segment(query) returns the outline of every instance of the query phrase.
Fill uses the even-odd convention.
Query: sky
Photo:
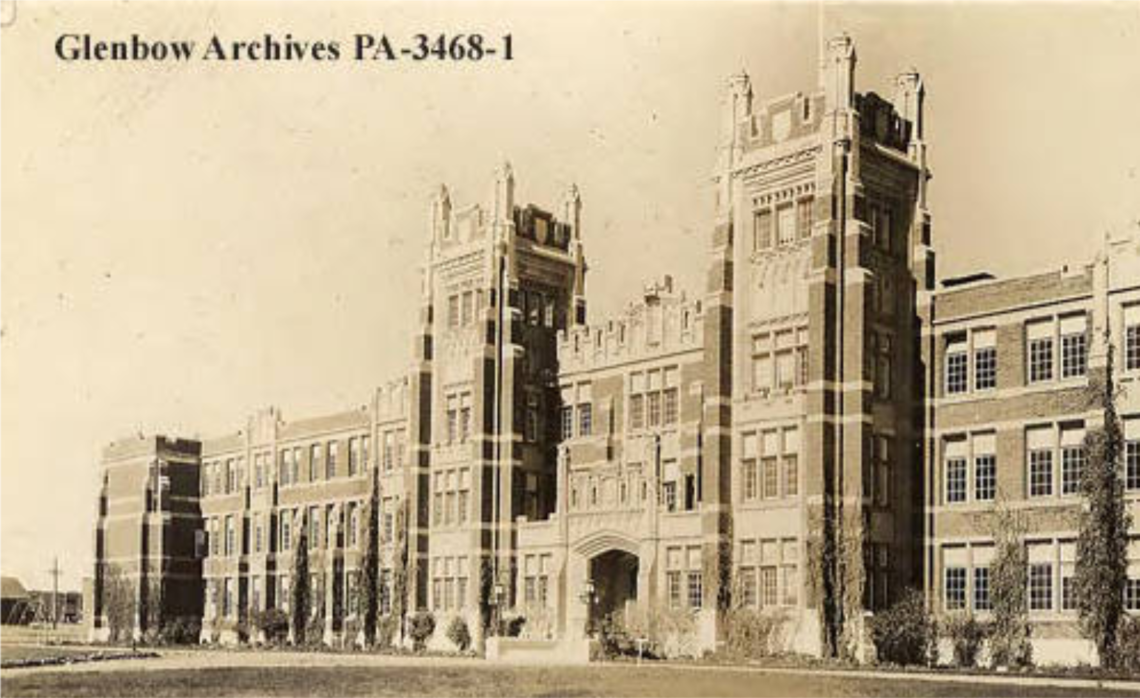
[[[554,209],[571,182],[581,188],[591,318],[613,314],[635,297],[644,283],[667,272],[692,293],[702,288],[712,217],[710,186],[726,76],[746,69],[760,101],[816,86],[819,35],[847,31],[857,43],[856,89],[890,95],[893,75],[915,66],[926,81],[934,236],[941,278],[984,269],[1003,277],[1090,260],[1102,236],[1140,218],[1140,3],[818,5],[805,3],[272,4],[142,3],[30,4],[21,0],[0,41],[0,568],[36,588],[51,584],[46,571],[58,554],[67,587],[90,572],[100,449],[111,440],[141,432],[204,436],[241,428],[249,413],[275,404],[288,420],[365,404],[373,387],[408,368],[431,192],[446,182],[456,208],[488,200],[496,166],[510,159],[520,199]],[[354,33],[382,33],[404,44],[417,32],[511,34],[515,59],[458,64],[434,62],[236,63],[63,63],[52,53],[56,36],[70,31],[100,38],[253,39],[266,33],[347,42]]]

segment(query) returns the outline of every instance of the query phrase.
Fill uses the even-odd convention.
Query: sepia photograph
[[[488,696],[1140,696],[1140,2],[633,1],[0,0],[0,690],[6,696]]]

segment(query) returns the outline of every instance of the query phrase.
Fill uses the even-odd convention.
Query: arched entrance
[[[623,620],[627,608],[638,600],[639,556],[620,549],[612,549],[595,556],[589,560],[589,580],[592,587],[592,598],[589,605],[588,628],[597,629],[601,623],[613,615]]]

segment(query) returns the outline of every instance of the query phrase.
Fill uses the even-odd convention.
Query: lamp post
[[[594,621],[594,604],[596,600],[596,588],[593,580],[588,578],[585,582],[580,597],[581,602],[587,605],[587,610],[586,635],[592,634]]]
[[[502,623],[502,606],[505,595],[505,587],[500,583],[494,583],[492,590],[492,604],[494,617],[492,625],[495,629],[495,634],[500,636],[503,634]]]

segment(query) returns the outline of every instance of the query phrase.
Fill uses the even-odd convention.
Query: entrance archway
[[[613,615],[623,618],[628,606],[637,601],[639,562],[638,556],[624,550],[612,549],[597,555],[589,560],[589,578],[593,588],[593,596],[589,608],[588,626],[596,630],[601,622]]]

